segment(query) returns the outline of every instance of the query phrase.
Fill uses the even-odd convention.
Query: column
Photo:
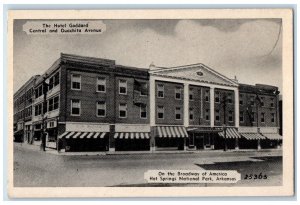
[[[109,150],[107,151],[111,152],[115,152],[115,140],[114,136],[115,132],[115,125],[110,125],[109,139],[108,142]]]
[[[215,108],[214,95],[214,87],[211,87],[210,90],[210,126],[213,127],[214,127],[214,114],[215,110],[214,106]]]
[[[184,90],[183,94],[184,98],[184,126],[187,127],[189,126],[189,85],[188,83],[184,83]]]
[[[239,139],[237,137],[235,140],[235,150],[239,150]]]
[[[239,125],[239,93],[237,87],[234,91],[235,98],[234,102],[235,110],[234,109],[235,117],[235,127],[237,127],[238,129]]]
[[[155,135],[156,137],[156,127],[151,127],[150,138],[150,150],[151,152],[155,152],[156,150]]]
[[[150,89],[149,95],[150,103],[150,127],[155,126],[156,122],[155,123],[156,111],[156,101],[155,103],[156,96],[155,81],[154,77],[150,75],[150,81],[149,79],[150,87],[149,85]]]

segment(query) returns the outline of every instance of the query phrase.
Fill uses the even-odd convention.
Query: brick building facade
[[[252,86],[238,83],[202,64],[189,65],[170,68],[161,68],[151,65],[149,69],[136,68],[118,65],[112,60],[79,56],[66,54],[61,54],[60,58],[41,76],[37,76],[31,85],[34,92],[32,103],[31,135],[35,141],[39,141],[42,133],[47,132],[47,145],[67,151],[109,151],[136,150],[155,151],[161,149],[226,149],[271,147],[282,139],[278,134],[279,121],[278,100],[278,88],[273,86],[259,85]],[[18,116],[19,108],[14,106],[14,123],[19,122]],[[23,87],[14,96],[15,104],[20,94]],[[254,121],[255,115],[260,118],[258,124]]]

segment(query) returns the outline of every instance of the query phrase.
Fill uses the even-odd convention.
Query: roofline
[[[17,95],[27,86],[29,85],[27,84],[29,84],[35,80],[36,80],[41,76],[39,75],[33,75],[35,76],[31,76],[30,79],[29,79],[15,92],[13,96],[15,97]]]

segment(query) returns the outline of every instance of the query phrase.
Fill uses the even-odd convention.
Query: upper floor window
[[[74,90],[81,90],[81,75],[77,74],[72,74],[71,77],[71,89]]]
[[[255,102],[255,97],[254,96],[250,96],[250,105],[253,106],[254,106]]]
[[[51,89],[59,84],[59,72],[55,73],[51,78],[50,76],[49,82],[49,86],[48,87],[50,91]]]
[[[175,99],[180,100],[181,98],[181,90],[183,90],[179,87],[176,87],[175,90]]]
[[[101,92],[105,93],[106,91],[106,78],[104,77],[98,77],[97,80],[97,92]]]
[[[215,119],[218,123],[220,120],[220,110],[216,110],[216,114]]]
[[[229,111],[228,114],[228,120],[229,122],[233,122],[233,111]]]
[[[189,108],[189,120],[193,121],[194,119],[194,108]]]
[[[263,97],[261,97],[260,100],[261,106],[265,106],[264,100],[266,99]]]
[[[233,102],[233,97],[232,93],[228,93],[227,95],[228,103],[232,104]]]
[[[205,101],[208,102],[209,102],[209,90],[205,90]]]
[[[209,114],[210,110],[208,109],[206,109],[205,112],[205,120],[208,120],[206,121],[210,120],[210,112]]]
[[[157,107],[158,119],[164,119],[164,106],[159,106]]]
[[[182,112],[182,108],[180,107],[176,107],[175,110],[175,119],[177,120],[181,120]]]
[[[121,79],[119,81],[119,94],[123,94],[126,95],[127,93],[127,80]]]
[[[240,122],[244,122],[244,112],[242,111],[240,111],[239,116]]]
[[[262,112],[261,115],[261,122],[264,123],[265,121],[265,113]]]
[[[80,116],[81,112],[81,101],[77,99],[73,99],[72,101],[71,99],[71,115],[74,116]]]
[[[160,84],[158,84],[157,87],[157,97],[160,98],[164,98],[164,85]]]
[[[275,121],[275,113],[271,113],[271,122],[274,123]]]
[[[147,118],[147,105],[143,104],[141,104],[140,107],[140,118],[145,119]]]
[[[270,107],[274,107],[274,98],[270,98]]]
[[[217,91],[215,93],[215,102],[218,103],[220,102],[220,93],[221,92]]]
[[[256,116],[255,112],[252,112],[251,115],[251,122],[255,122],[256,121],[255,118],[255,114]]]
[[[59,108],[59,96],[56,96],[56,97],[49,99],[48,104],[48,111],[50,111],[55,110]]]
[[[41,85],[39,86],[37,86],[39,87],[35,89],[35,97],[37,98],[41,96],[42,94],[43,96],[43,86]]]
[[[148,94],[148,86],[147,82],[143,82],[139,80],[134,80],[134,91],[136,91],[140,93],[140,96],[147,96]]]
[[[122,118],[127,118],[127,104],[125,103],[120,103],[119,106],[119,117]]]
[[[42,103],[41,103],[37,105],[36,105],[34,109],[35,109],[34,115],[37,116],[42,114]]]
[[[97,108],[97,117],[105,117],[106,115],[106,102],[104,101],[98,101],[96,106]]]
[[[189,89],[189,100],[192,101],[194,100],[194,91],[191,87],[191,89]]]
[[[243,97],[243,95],[241,93],[239,96],[239,104],[242,105],[244,104]]]

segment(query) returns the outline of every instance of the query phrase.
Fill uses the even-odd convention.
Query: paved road
[[[247,152],[211,152],[191,153],[169,154],[150,154],[128,155],[113,155],[91,156],[67,156],[50,154],[41,152],[36,149],[29,149],[28,146],[20,146],[20,144],[14,144],[14,184],[18,187],[51,187],[55,186],[57,187],[84,186],[88,187],[107,186],[149,186],[144,179],[144,173],[150,169],[164,169],[175,170],[180,169],[187,170],[207,170],[226,169],[237,170],[242,174],[242,178],[247,174],[258,174],[262,172],[268,175],[268,180],[243,180],[235,184],[229,186],[270,185],[280,185],[282,181],[282,162],[281,151]],[[179,186],[204,186],[204,184],[182,184]],[[153,184],[150,186],[162,186],[161,184]],[[208,185],[211,186],[223,186],[219,184]],[[169,186],[169,184],[165,184],[164,186]]]

